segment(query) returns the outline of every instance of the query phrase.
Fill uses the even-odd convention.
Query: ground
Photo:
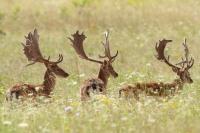
[[[0,5],[0,95],[0,132],[5,133],[36,133],[40,132],[49,133],[91,133],[95,132],[116,133],[132,132],[139,133],[153,133],[157,132],[168,133],[199,133],[200,129],[199,125],[200,121],[200,70],[199,63],[200,16],[200,2],[196,0],[125,0],[123,1],[117,0],[44,0],[1,0]],[[142,96],[141,100],[138,102],[133,99],[127,100],[118,97],[118,91],[121,85],[139,82],[144,82],[157,81],[170,82],[177,77],[168,66],[161,62],[156,60],[154,47],[156,42],[164,38],[174,40],[169,46],[167,50],[167,54],[171,55],[171,61],[175,63],[179,61],[184,54],[182,44],[186,37],[191,54],[195,60],[194,67],[190,70],[194,83],[186,86],[179,94],[169,99],[164,99]],[[52,60],[56,60],[61,52],[64,57],[64,62],[59,65],[71,75],[67,79],[57,78],[57,83],[51,99],[38,98],[37,101],[17,102],[9,103],[5,101],[5,93],[8,88],[17,83],[23,82],[37,84],[42,83],[45,71],[45,67],[39,63],[29,67],[24,66],[29,63],[23,53],[21,43],[25,41],[24,36],[35,28],[37,28],[40,35],[40,45],[43,55],[47,57],[50,55]],[[112,67],[119,73],[119,77],[115,79],[111,77],[108,84],[108,96],[103,96],[99,95],[95,96],[87,103],[80,102],[79,88],[82,82],[89,77],[96,77],[100,65],[80,59],[70,45],[70,41],[66,38],[77,30],[84,31],[87,37],[85,44],[85,49],[90,57],[97,58],[99,54],[103,54],[103,49],[101,42],[103,39],[103,34],[106,29],[111,30],[110,40],[111,50],[114,54],[119,49],[119,55]]]

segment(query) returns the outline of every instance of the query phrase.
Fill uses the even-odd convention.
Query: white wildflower
[[[77,82],[76,81],[72,81],[72,85],[77,85]]]
[[[33,96],[33,93],[29,93],[28,96]]]
[[[80,114],[78,111],[76,114],[77,117],[81,115]]]
[[[137,107],[137,111],[141,113],[142,112],[144,112],[142,110],[143,108],[141,103],[139,102],[136,103]]]
[[[69,106],[68,106],[64,108],[65,112],[71,112],[73,109],[73,107]]]
[[[83,73],[78,76],[80,77],[84,77],[86,75]]]
[[[73,101],[73,99],[67,99],[68,102],[72,103]]]
[[[113,128],[117,127],[118,126],[114,123],[112,123],[111,126]]]
[[[44,98],[44,103],[48,103],[52,100],[46,98],[45,100]]]
[[[155,122],[155,119],[150,115],[149,114],[148,121],[148,122],[153,123]]]
[[[137,36],[136,39],[139,40],[141,39],[140,36]]]
[[[151,63],[147,63],[146,66],[150,67],[151,65]]]
[[[3,125],[11,125],[13,123],[10,121],[3,121]]]
[[[127,121],[129,119],[126,117],[122,117],[121,120],[123,121]]]
[[[120,82],[119,85],[123,85],[127,83],[128,82]]]
[[[145,76],[144,74],[139,74],[138,76],[142,78],[146,77]]]
[[[28,124],[24,122],[23,122],[17,125],[19,126],[17,127],[24,128],[28,127]]]

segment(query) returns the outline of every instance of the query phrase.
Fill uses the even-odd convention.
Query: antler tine
[[[190,69],[193,65],[194,63],[194,59],[192,57],[191,60],[189,62],[188,68],[186,69]]]
[[[105,44],[102,40],[102,45],[104,46],[105,50],[105,55],[103,56],[99,55],[100,58],[104,58],[108,57],[110,60],[111,57],[109,43],[109,38],[108,40],[109,36],[109,30],[108,30],[104,33],[105,39]]]
[[[190,69],[193,65],[194,64],[194,60],[191,56],[190,61],[187,62],[187,66],[186,69]]]
[[[114,56],[111,56],[110,48],[109,39],[109,34],[110,34],[109,30],[107,30],[104,35],[105,35],[105,42],[102,42],[103,45],[105,49],[105,55],[103,56],[99,55],[100,58],[106,58],[106,56],[109,60],[109,61],[113,62],[118,55],[118,50]]]
[[[111,58],[110,48],[109,41],[108,37],[109,39],[109,33],[110,35],[109,30],[107,30],[104,35],[105,35],[105,43],[103,43],[105,48],[105,56],[106,54],[109,59]]]
[[[61,54],[59,54],[59,58],[57,62],[54,63],[59,63],[63,61],[63,55]]]
[[[30,63],[24,66],[27,67],[33,65],[38,62],[35,61],[31,63]]]
[[[54,62],[55,61],[50,61],[50,55],[47,60],[44,61],[46,62],[54,64],[57,64],[63,61],[63,55],[61,54],[59,54],[58,60]]]
[[[187,42],[185,41],[187,41],[185,37],[183,45],[184,47],[185,53],[185,57],[187,65],[188,68],[190,64],[189,62],[192,60],[189,61],[188,59],[189,55],[189,50],[187,44]]]
[[[58,60],[54,62],[55,61],[50,61],[50,56],[49,56],[47,61],[50,63],[57,64],[63,61],[63,56],[64,55],[60,54],[59,53]]]
[[[84,50],[83,43],[83,42],[86,38],[86,37],[83,32],[80,34],[79,35],[79,31],[76,31],[76,33],[72,34],[73,39],[69,37],[68,38],[72,43],[72,47],[74,48],[76,52],[79,56],[80,58],[88,60],[94,62],[102,64],[103,62],[89,58],[86,54]]]
[[[185,49],[185,56],[188,62],[188,60],[189,50],[187,46],[187,41],[185,37],[183,45]]]
[[[185,59],[186,60],[182,59],[182,62],[178,63],[178,65],[182,65],[184,69],[185,63],[187,65],[186,68],[186,69],[190,69],[193,65],[194,64],[194,60],[191,56],[190,62],[189,59],[189,50],[187,45],[187,41],[185,37],[183,44],[182,44],[184,47],[185,55]]]
[[[183,69],[185,65],[183,64],[185,64],[184,61],[185,62],[182,56],[182,62],[184,63],[179,64],[182,66]]]
[[[50,57],[49,55],[47,60],[50,61]]]
[[[116,53],[113,57],[112,55],[111,62],[114,62],[116,58],[117,57],[119,52],[118,53],[118,49]]]
[[[180,65],[183,69],[185,66],[186,61],[182,58],[184,57],[180,58],[182,59],[182,61],[178,63],[174,64],[176,65]]]

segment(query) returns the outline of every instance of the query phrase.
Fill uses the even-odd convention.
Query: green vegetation
[[[200,71],[199,63],[200,17],[200,2],[196,0],[99,0],[15,0],[1,0],[0,5],[0,31],[5,32],[6,36],[0,33],[0,123],[0,132],[5,133],[9,132],[20,133],[36,133],[40,132],[49,133],[65,133],[69,132],[74,133],[125,133],[153,133],[157,132],[168,133],[200,133]],[[160,99],[143,96],[140,102],[133,100],[128,101],[123,99],[118,99],[118,88],[124,84],[140,81],[156,81],[171,82],[176,76],[166,65],[156,60],[154,56],[155,52],[154,48],[156,41],[163,38],[175,40],[169,47],[168,54],[172,55],[171,60],[175,63],[183,54],[183,49],[181,45],[185,36],[188,40],[188,44],[192,54],[195,59],[195,64],[191,70],[191,75],[194,81],[193,85],[186,85],[181,93],[170,99]],[[64,59],[61,67],[71,74],[69,78],[65,79],[57,78],[57,82],[53,97],[51,100],[39,98],[35,102],[29,101],[21,103],[17,102],[9,103],[5,102],[4,92],[15,83],[24,82],[38,84],[42,82],[45,69],[41,64],[36,64],[30,67],[24,67],[28,62],[23,53],[20,43],[24,41],[24,35],[35,28],[39,29],[41,50],[46,57],[50,55],[52,59],[56,59],[59,53],[63,53]],[[87,36],[86,43],[86,49],[91,57],[96,57],[104,51],[101,42],[103,38],[103,32],[107,29],[111,29],[111,36],[110,41],[113,53],[119,49],[119,56],[113,65],[120,75],[117,79],[110,78],[107,96],[95,96],[87,103],[81,103],[79,96],[79,87],[84,80],[97,74],[99,67],[98,65],[78,58],[73,50],[67,37],[77,30],[84,31]]]

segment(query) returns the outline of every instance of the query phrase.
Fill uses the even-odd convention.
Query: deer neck
[[[46,93],[48,95],[49,95],[55,86],[56,80],[56,78],[52,71],[51,72],[48,68],[47,71],[45,73],[43,85],[44,86],[43,90],[45,94]]]
[[[105,88],[107,86],[109,75],[105,72],[106,71],[102,69],[104,68],[100,68],[99,75],[98,73],[98,78],[102,80],[104,82]]]

